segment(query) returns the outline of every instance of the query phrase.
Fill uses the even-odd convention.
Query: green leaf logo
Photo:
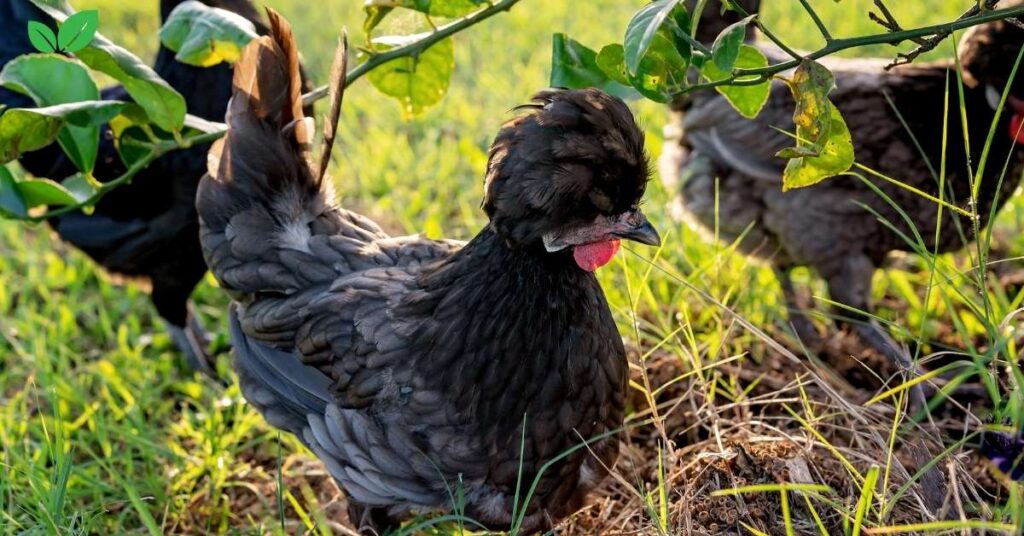
[[[88,10],[75,13],[67,18],[61,25],[57,34],[47,25],[36,21],[28,21],[28,33],[30,42],[39,52],[48,53],[61,52],[74,53],[88,46],[96,34],[98,26],[99,15],[97,10]]]
[[[45,24],[35,21],[28,21],[28,34],[30,42],[39,52],[48,53],[56,52],[58,40],[53,31]]]
[[[66,19],[59,29],[57,41],[59,50],[74,53],[88,46],[97,32],[99,15],[97,10],[87,10],[75,13]]]

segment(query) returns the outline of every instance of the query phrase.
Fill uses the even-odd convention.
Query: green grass
[[[233,533],[329,533],[343,511],[323,469],[290,437],[280,436],[246,405],[235,385],[225,389],[180,370],[174,349],[140,287],[115,285],[81,254],[59,243],[45,228],[0,221],[0,530],[0,534]],[[680,371],[673,385],[639,374],[632,388],[640,397],[633,423],[656,415],[657,422],[644,428],[654,448],[640,448],[655,469],[646,472],[635,458],[620,462],[618,486],[634,493],[635,512],[617,513],[654,532],[679,529],[670,519],[693,491],[679,475],[696,453],[657,439],[690,434],[700,440],[731,432],[722,422],[763,420],[756,434],[770,434],[773,426],[831,447],[835,408],[805,393],[814,383],[802,376],[787,407],[800,409],[800,423],[781,410],[766,414],[755,408],[757,388],[739,374],[781,359],[779,350],[745,323],[783,340],[786,313],[771,271],[669,219],[663,208],[669,197],[657,180],[651,180],[646,209],[665,238],[664,248],[627,253],[600,275],[624,336],[642,346],[646,360],[666,355]],[[469,238],[486,222],[479,207],[488,145],[510,109],[547,84],[551,33],[561,30],[595,48],[618,37],[640,1],[593,0],[582,2],[524,0],[518,7],[456,38],[456,73],[446,99],[414,122],[402,122],[397,104],[361,81],[347,91],[333,172],[342,204],[367,214],[396,232],[423,232],[432,237]],[[927,353],[950,347],[965,352],[967,362],[987,363],[995,353],[986,329],[1010,318],[1024,298],[993,281],[981,292],[969,272],[976,249],[931,260],[909,257],[903,269],[878,272],[874,297],[882,317],[904,332],[935,342]],[[859,483],[883,464],[887,493],[858,488],[829,495],[790,495],[785,518],[813,511],[812,534],[826,522],[856,529],[931,521],[898,516],[889,503],[901,481],[889,480],[891,461],[857,459],[855,443],[833,447]],[[270,0],[294,24],[309,74],[322,81],[329,68],[337,33],[347,25],[357,42],[362,20],[360,1]],[[102,33],[149,58],[155,50],[156,2],[79,0],[75,7],[100,7]],[[815,30],[794,0],[775,0],[766,9],[768,24],[795,47],[819,47]],[[835,36],[879,31],[865,16],[870,0],[814,1]],[[1024,256],[1024,202],[1018,200],[1005,208],[994,225],[993,247],[1004,260]],[[965,2],[890,2],[906,26],[953,19]],[[208,278],[193,296],[224,349],[226,299]],[[669,428],[673,392],[683,384],[700,407],[691,411],[703,432]],[[666,110],[649,102],[634,107],[647,128],[650,153],[658,155]],[[1022,523],[1020,489],[986,508],[1008,513],[996,520]],[[898,416],[879,420],[883,445],[902,430]],[[998,414],[1021,423],[1022,393],[1015,391],[1009,409]],[[1003,330],[1001,360],[1017,357],[1011,331]],[[824,287],[806,272],[799,279],[821,297]],[[961,526],[956,521],[924,526],[920,531],[940,531]],[[892,47],[877,47],[860,53],[892,55]],[[965,505],[968,519],[978,519],[977,505]],[[229,375],[229,357],[224,352],[219,367]],[[738,400],[754,409],[736,410]],[[948,46],[930,56],[949,54]]]

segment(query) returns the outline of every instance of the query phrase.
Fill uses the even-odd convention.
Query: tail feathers
[[[312,120],[305,117],[302,106],[302,82],[294,37],[288,23],[275,12],[268,8],[271,34],[250,42],[235,67],[232,98],[226,117],[229,132],[215,144],[208,155],[208,175],[201,181],[196,202],[202,227],[201,238],[205,257],[215,276],[231,292],[294,291],[287,269],[281,265],[284,251],[307,252],[314,233],[338,227],[333,196],[312,162],[311,143],[314,131]],[[231,276],[243,273],[248,275],[240,279]]]
[[[317,217],[330,200],[321,189],[321,180],[311,164],[311,143],[314,133],[313,121],[305,117],[302,106],[302,81],[298,52],[290,25],[276,12],[268,8],[271,33],[250,43],[235,66],[233,96],[226,115],[228,134],[214,145],[209,154],[208,177],[204,179],[197,204],[203,221],[215,230],[226,224],[232,216],[256,203],[263,205],[279,224],[302,220],[306,223]]]

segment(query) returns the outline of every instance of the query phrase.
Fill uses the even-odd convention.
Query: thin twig
[[[512,7],[521,0],[502,0],[482,10],[471,13],[459,19],[440,27],[414,42],[379,53],[371,55],[367,60],[350,71],[346,77],[346,87],[350,85],[364,75],[378,66],[398,58],[407,57],[414,57],[438,42],[450,36],[474,25]],[[325,97],[328,92],[328,85],[323,85],[303,95],[303,105],[307,106]]]
[[[896,58],[884,68],[887,70],[899,65],[911,63],[918,57],[923,54],[936,48],[939,44],[956,30],[961,28],[952,28],[944,30],[933,35],[923,41],[913,50],[907,53],[898,53]],[[975,2],[973,6],[963,13],[954,23],[974,17],[985,11],[992,11],[999,0],[984,0],[984,3]],[[1003,18],[1015,17],[1020,14],[1015,14]]]
[[[754,25],[771,41],[783,51],[798,61],[804,59],[800,54],[791,48],[782,40],[769,29],[765,27],[760,19],[760,15],[755,15],[753,19]],[[731,7],[744,18],[751,16],[742,7],[734,2]]]
[[[828,43],[834,40],[832,36],[820,17],[812,7],[807,0],[800,0],[801,3],[805,10],[818,28],[824,40]]]
[[[953,22],[928,26],[897,32],[889,32],[860,37],[837,39],[819,49],[804,56],[805,59],[816,60],[843,50],[871,45],[893,43],[924,36],[935,36],[994,21],[1024,15],[1024,5],[1019,5],[1003,9],[989,11],[969,17],[962,17]],[[735,69],[730,76],[719,80],[689,86],[671,97],[676,98],[690,92],[728,85],[739,86],[756,85],[771,79],[775,75],[796,67],[800,64],[799,60],[794,59],[765,67],[745,69]]]
[[[904,30],[895,18],[883,0],[874,0],[874,4],[882,14],[881,18],[873,12],[869,12],[869,19],[891,32],[899,32]],[[921,44],[925,42],[924,38],[919,37],[911,39],[916,43]],[[899,43],[893,43],[894,46]]]
[[[186,149],[193,146],[212,142],[224,136],[225,131],[217,131],[182,139],[181,141],[166,141],[155,144],[135,143],[139,146],[145,145],[150,148],[150,152],[134,163],[126,172],[115,179],[101,184],[88,198],[77,204],[64,206],[57,209],[50,210],[38,216],[26,218],[26,221],[40,222],[49,218],[70,212],[80,210],[94,205],[100,201],[106,194],[124,184],[129,183],[140,172],[150,165],[153,161],[170,152],[179,149]]]

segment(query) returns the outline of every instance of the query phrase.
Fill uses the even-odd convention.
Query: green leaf
[[[781,79],[787,84],[793,95],[796,103],[793,118],[797,129],[798,145],[778,152],[778,156],[785,158],[792,158],[804,156],[815,156],[820,153],[824,140],[828,138],[831,125],[831,104],[828,99],[828,95],[835,87],[834,76],[827,68],[812,60],[804,60],[796,69],[791,79]]]
[[[609,79],[624,85],[631,85],[625,65],[624,47],[620,44],[611,44],[603,47],[596,57],[596,64]],[[565,34],[556,34],[556,36],[563,35],[563,39]]]
[[[666,103],[670,101],[672,92],[669,88],[669,82],[673,75],[663,60],[653,55],[649,55],[641,60],[637,75],[630,75],[631,85],[638,93],[655,102]]]
[[[5,166],[0,166],[0,215],[10,218],[23,218],[27,217],[27,206],[18,189],[13,176]]]
[[[419,114],[428,107],[440,101],[447,91],[454,66],[454,49],[452,39],[448,38],[436,43],[416,56],[399,58],[381,65],[368,73],[368,77],[373,86],[383,93],[398,99],[401,103],[404,118],[409,119]],[[385,49],[402,45],[411,41],[419,40],[423,35],[376,38],[373,43]]]
[[[67,190],[71,195],[75,197],[77,203],[84,202],[97,192],[97,183],[95,180],[87,177],[80,173],[78,173],[61,181],[61,186]]]
[[[660,33],[667,33],[673,42],[677,53],[689,63],[691,59],[692,51],[692,46],[688,38],[691,32],[691,22],[689,13],[683,8],[678,8],[671,11],[669,18]]]
[[[117,147],[120,158],[126,167],[130,168],[137,162],[148,155],[149,149],[132,144],[132,142],[150,143],[150,140],[146,132],[140,126],[130,126],[119,133],[117,140]]]
[[[176,52],[177,61],[194,66],[209,67],[225,61],[232,63],[238,60],[243,48],[258,35],[252,22],[237,14],[227,10],[208,6],[195,0],[187,0],[173,9],[160,31],[161,42],[168,48]]]
[[[60,184],[49,179],[32,178],[19,181],[17,187],[24,201],[28,208],[44,205],[64,206],[77,204],[86,199],[82,197],[77,197],[70,191]]]
[[[635,14],[628,24],[623,42],[624,48],[626,65],[629,73],[637,74],[642,61],[659,31],[676,8],[683,9],[680,5],[681,0],[656,0],[643,8]]]
[[[749,118],[756,117],[768,100],[771,89],[770,80],[754,85],[733,85],[717,86],[716,90],[743,116]],[[735,63],[735,67],[747,69],[759,68],[768,66],[768,60],[757,48],[747,45],[742,45]],[[716,81],[728,78],[732,73],[720,70],[715,62],[707,62],[701,72],[710,81]]]
[[[739,54],[740,46],[743,44],[746,32],[746,27],[749,23],[756,15],[751,15],[741,20],[726,27],[717,37],[712,47],[712,61],[723,71],[730,72],[733,70]]]
[[[76,60],[57,55],[30,54],[18,57],[6,64],[0,73],[0,85],[33,98],[37,106],[44,107],[81,101],[96,101],[100,99],[100,94],[87,69]],[[99,127],[90,125],[67,125],[61,131],[58,137],[61,147],[79,170],[90,173],[95,163],[99,139]]]
[[[50,144],[63,133],[62,128],[92,127],[101,125],[129,105],[125,103],[113,101],[85,101],[48,107],[25,109],[17,108],[4,110],[0,117],[0,162],[8,162],[27,152],[40,149]]]
[[[77,52],[76,56],[92,69],[105,73],[120,82],[132,97],[146,112],[148,116],[154,123],[167,130],[177,130],[182,127],[186,110],[185,99],[140,59],[126,50],[112,43],[100,34],[97,33],[89,45]],[[62,22],[69,18],[74,12],[65,0],[30,0],[39,8],[55,19]]]
[[[24,153],[40,149],[49,145],[56,139],[64,124],[62,119],[39,114],[36,109],[19,109],[6,109],[0,117],[0,164],[6,163],[17,158]]]
[[[829,109],[828,114],[830,125],[827,136],[821,143],[821,148],[817,156],[806,156],[791,159],[788,163],[783,176],[783,191],[813,185],[827,178],[846,172],[853,164],[855,159],[853,143],[848,127],[837,108],[826,101]]]
[[[605,54],[605,61],[609,63],[609,70],[619,69],[618,75],[612,75],[599,65],[598,56],[593,50],[561,33],[557,33],[553,35],[552,54],[552,68],[549,84],[553,87],[565,87],[575,89],[595,87],[622,98],[635,98],[637,94],[628,87],[629,81],[625,76],[621,45],[610,45],[604,48],[609,49]],[[615,66],[610,64],[617,61]]]
[[[368,36],[384,19],[394,8],[390,7],[382,7],[369,2],[368,1],[364,7],[366,15],[363,25],[364,32]]]
[[[89,44],[95,35],[98,27],[99,15],[97,10],[88,10],[75,13],[66,19],[59,29],[57,42],[59,50],[71,53],[77,52]]]
[[[30,42],[39,52],[48,53],[56,52],[57,48],[57,37],[49,26],[37,21],[29,21],[27,30]]]

